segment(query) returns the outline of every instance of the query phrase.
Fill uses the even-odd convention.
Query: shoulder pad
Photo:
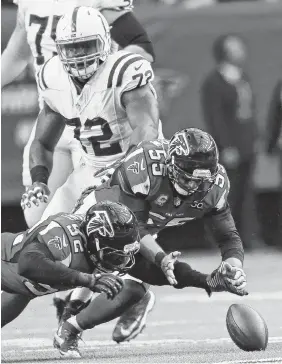
[[[219,165],[219,172],[216,178],[215,183],[212,189],[210,194],[208,194],[209,196],[211,207],[216,209],[219,210],[223,208],[226,205],[229,192],[230,188],[230,184],[225,168],[221,165]]]
[[[136,194],[141,194],[147,197],[153,195],[159,187],[160,182],[162,181],[162,177],[165,173],[165,167],[164,162],[166,154],[166,140],[156,140],[152,141],[145,141],[140,143],[135,150],[132,151],[125,159],[123,163],[124,170],[133,193]]]
[[[113,63],[112,68],[109,75],[108,84],[108,88],[115,87],[113,88],[119,87],[123,91],[129,91],[135,88],[143,86],[153,80],[154,74],[150,63],[145,58],[140,55],[124,51],[120,51],[115,53],[112,57],[116,57]]]
[[[123,165],[124,171],[127,177],[127,180],[130,186],[133,193],[136,194],[141,194],[145,196],[149,195],[150,187],[150,179],[148,173],[148,168],[144,151],[143,147],[139,145],[139,147],[131,152],[124,160]]]
[[[43,229],[38,232],[38,237],[40,241],[46,245],[51,252],[56,261],[60,261],[65,265],[69,266],[71,259],[71,249],[69,240],[68,235],[65,230],[63,226],[57,221],[53,220]]]
[[[66,73],[63,68],[63,66],[58,56],[55,56],[50,59],[46,61],[40,69],[37,75],[39,88],[43,91],[50,89],[58,90],[63,89],[64,84],[68,81],[68,77]]]
[[[83,215],[77,214],[65,213],[61,213],[55,216],[57,217],[53,220],[55,220],[64,228],[69,224],[71,224],[76,223],[79,227],[84,220]]]

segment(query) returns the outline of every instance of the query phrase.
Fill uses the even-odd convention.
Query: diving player
[[[32,298],[79,286],[86,287],[95,292],[104,292],[108,298],[113,299],[121,290],[123,286],[123,280],[109,273],[105,274],[100,270],[100,263],[105,267],[110,266],[111,262],[115,262],[117,271],[124,272],[131,268],[135,261],[134,255],[139,249],[139,234],[136,219],[132,212],[125,205],[105,201],[92,206],[84,216],[64,213],[55,215],[24,232],[15,234],[1,233],[1,285],[4,292],[1,297],[2,327],[10,322],[19,315]],[[98,246],[99,237],[110,236],[105,245],[105,240]]]
[[[131,297],[128,302],[132,305],[146,295],[146,285],[140,281],[144,267],[148,273],[146,280],[150,283],[161,285],[168,284],[164,272],[170,262],[169,254],[160,261],[159,267],[146,261],[138,252],[140,247],[138,224],[135,216],[125,205],[108,201],[104,201],[94,205],[83,215],[61,213],[51,217],[45,221],[24,232],[16,234],[6,233],[2,234],[1,256],[2,260],[1,269],[1,283],[2,287],[1,308],[2,328],[18,316],[33,298],[78,286],[86,287],[95,292],[104,294],[98,297],[107,300],[112,300],[125,289],[130,293]],[[228,290],[226,279],[223,272],[223,268],[219,269],[210,276],[192,270],[188,264],[176,261],[176,271],[182,274],[176,276],[179,281],[178,288],[192,286],[205,289],[209,294],[213,291]],[[61,332],[56,334],[55,344],[63,357],[81,357],[77,347],[77,335],[62,326]],[[113,274],[114,272],[120,275],[130,272],[140,279],[135,280],[124,280]],[[85,307],[80,307],[80,314],[88,317],[89,312],[84,312]],[[96,320],[96,312],[92,311],[88,320]],[[116,310],[110,319],[117,317],[120,311]],[[124,305],[122,297],[119,303],[121,311]]]
[[[82,196],[77,207],[78,213],[83,213],[89,204],[102,200],[106,197],[114,201],[119,201],[127,205],[136,214],[139,224],[141,238],[141,251],[145,249],[144,255],[150,260],[158,261],[165,255],[154,236],[161,230],[171,226],[179,226],[186,223],[189,229],[189,220],[204,218],[206,223],[212,231],[220,249],[223,261],[231,265],[234,273],[229,278],[230,287],[243,294],[246,284],[246,276],[243,270],[244,251],[241,240],[234,223],[227,200],[230,186],[227,174],[223,166],[218,163],[218,152],[217,147],[211,135],[199,129],[189,128],[176,133],[170,141],[158,140],[140,143],[135,149],[131,151],[116,169],[110,180],[97,188],[90,189]],[[144,327],[148,312],[152,307],[152,301],[149,295],[123,313],[113,332],[113,339],[118,342],[129,340],[141,332]],[[95,298],[91,304],[91,309],[100,311],[98,306],[103,306],[103,316],[110,315],[114,309],[114,305],[108,306],[100,301],[95,303]],[[88,322],[89,326],[95,326],[95,322]],[[172,285],[176,283],[172,280],[168,277]],[[150,256],[146,255],[146,251],[150,251]],[[170,247],[173,251],[173,241]]]

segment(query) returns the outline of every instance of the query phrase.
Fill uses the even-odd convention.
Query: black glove
[[[106,274],[93,274],[93,278],[92,282],[89,287],[92,291],[100,293],[104,293],[106,294],[108,299],[114,299],[117,294],[122,290],[123,286],[123,280],[119,277],[109,273],[104,273]]]

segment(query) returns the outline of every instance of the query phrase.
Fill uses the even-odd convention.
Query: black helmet
[[[169,142],[167,162],[168,175],[175,189],[180,195],[187,196],[194,194],[196,192],[200,193],[197,199],[202,199],[212,187],[218,173],[218,150],[215,142],[211,135],[197,128],[188,128],[175,133]]]
[[[86,213],[84,230],[86,235],[87,243],[87,250],[91,259],[96,267],[103,272],[110,272],[117,271],[122,274],[128,271],[135,263],[135,255],[140,249],[138,225],[135,215],[124,204],[108,201],[103,201],[92,206]]]

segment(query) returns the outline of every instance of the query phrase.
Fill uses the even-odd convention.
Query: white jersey
[[[97,5],[97,1],[93,0],[13,0],[18,6],[18,19],[26,29],[28,43],[31,49],[32,54],[34,58],[34,64],[36,72],[38,71],[41,65],[54,56],[57,52],[55,44],[55,35],[57,24],[61,16],[66,13],[66,11],[77,6],[91,6],[95,8],[95,2]]]
[[[64,69],[59,57],[55,56],[42,67],[39,73],[39,85],[44,100],[50,108],[64,117],[68,126],[73,128],[75,137],[80,140],[86,158],[90,164],[101,167],[116,160],[124,155],[129,146],[132,129],[121,99],[124,92],[149,84],[154,94],[155,92],[151,83],[153,76],[153,71],[149,62],[139,55],[123,51],[119,51],[110,55],[105,63],[101,65],[81,90]]]

